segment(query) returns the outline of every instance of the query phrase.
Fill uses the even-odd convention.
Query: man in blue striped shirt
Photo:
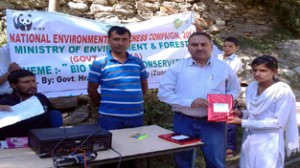
[[[133,56],[126,51],[130,44],[131,33],[126,27],[112,26],[108,32],[108,43],[110,46],[111,50],[106,53],[106,55],[96,60],[92,64],[88,77],[88,93],[91,100],[98,108],[99,106],[98,113],[99,111],[98,125],[107,130],[127,128],[137,127],[143,125],[144,101],[144,95],[148,88],[148,74],[141,59]],[[101,86],[100,93],[96,90]]]

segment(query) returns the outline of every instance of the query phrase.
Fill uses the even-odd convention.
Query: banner
[[[195,31],[193,14],[194,13],[182,13],[153,19],[147,21],[129,24],[122,24],[105,23],[54,12],[34,11],[24,11],[6,10],[7,16],[7,32],[10,50],[11,60],[18,63],[24,69],[31,71],[36,75],[39,92],[45,93],[48,97],[73,96],[83,94],[87,94],[87,78],[89,71],[89,67],[93,61],[106,54],[105,53],[111,49],[107,43],[107,32],[110,27],[115,25],[124,26],[132,32],[131,44],[127,50],[131,54],[142,59],[149,73],[149,88],[157,88],[161,78],[170,66],[184,58],[189,56],[187,49],[187,42],[189,35]]]

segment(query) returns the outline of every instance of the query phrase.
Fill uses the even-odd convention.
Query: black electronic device
[[[112,133],[102,128],[97,125],[80,125],[78,126],[65,127],[55,128],[48,128],[34,129],[30,130],[28,142],[30,148],[37,153],[38,156],[45,157],[53,155],[51,154],[58,155],[67,155],[74,151],[74,150],[79,148],[87,152],[98,151],[105,150],[111,148]]]

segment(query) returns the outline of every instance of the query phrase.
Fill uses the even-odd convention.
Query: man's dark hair
[[[108,31],[108,37],[110,38],[113,31],[115,31],[117,34],[122,35],[126,33],[128,33],[130,38],[131,36],[131,32],[129,31],[130,30],[124,27],[116,26],[112,26]]]
[[[239,40],[234,37],[231,36],[226,38],[225,37],[224,42],[231,42],[235,44],[235,46],[239,46]]]
[[[204,36],[208,38],[210,42],[211,40],[212,42],[212,39],[210,35],[204,32],[194,32],[194,33],[190,35],[188,41],[190,41],[190,39],[194,36]]]
[[[11,83],[17,83],[19,82],[19,78],[21,78],[29,76],[34,76],[35,78],[35,75],[30,71],[22,69],[20,69],[18,70],[12,71],[8,76],[8,82]]]

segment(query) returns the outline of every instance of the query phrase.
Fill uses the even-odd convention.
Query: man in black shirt
[[[19,137],[28,136],[29,131],[30,129],[43,128],[58,127],[62,125],[62,116],[60,112],[54,109],[51,103],[47,97],[41,93],[37,93],[37,87],[35,75],[31,72],[23,69],[19,69],[10,73],[8,77],[9,84],[13,89],[13,93],[4,97],[0,99],[0,105],[7,105],[12,106],[17,104],[33,96],[37,97],[44,108],[45,112],[37,116],[27,119],[5,127],[0,128],[0,139],[4,139],[8,137]]]

